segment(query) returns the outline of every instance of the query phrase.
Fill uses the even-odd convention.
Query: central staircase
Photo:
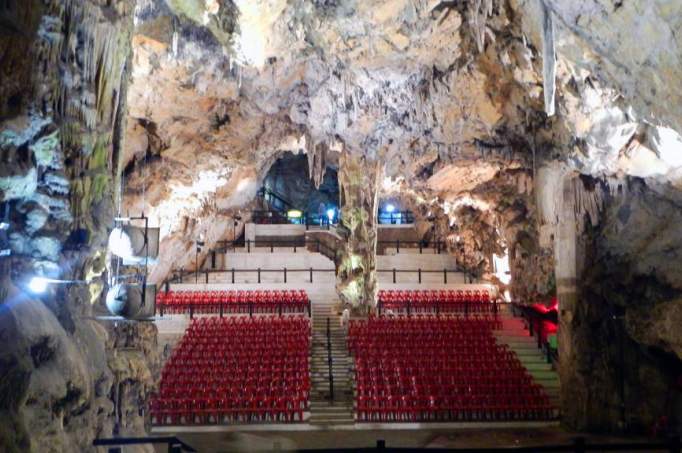
[[[311,387],[310,416],[309,423],[313,425],[346,425],[354,423],[353,410],[352,379],[350,375],[351,359],[347,350],[345,330],[340,326],[340,317],[336,314],[335,309],[339,302],[338,298],[330,297],[322,301],[317,301],[313,306],[312,312],[313,320],[313,333],[311,367]],[[334,396],[332,401],[330,394],[327,329],[327,319],[329,319],[331,345],[332,371]]]

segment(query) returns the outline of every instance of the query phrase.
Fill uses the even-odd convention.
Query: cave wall
[[[557,180],[554,184],[545,186],[545,190],[551,189],[557,202],[555,223],[546,225],[552,228],[556,260],[555,270],[560,311],[559,348],[560,355],[559,370],[562,388],[562,418],[567,426],[580,430],[650,433],[658,423],[671,433],[679,432],[682,398],[678,381],[682,373],[679,330],[671,327],[678,323],[681,280],[675,263],[681,244],[678,223],[682,211],[672,202],[654,191],[642,179],[628,178],[615,185],[556,168],[551,171]]]
[[[0,308],[0,335],[4,346],[0,354],[0,450],[10,452],[93,451],[92,440],[98,437],[145,434],[143,403],[153,383],[152,375],[159,366],[155,358],[156,327],[95,322],[93,315],[101,311],[105,272],[105,248],[115,211],[116,163],[121,152],[126,115],[125,96],[130,64],[134,0],[43,1],[8,2],[2,14],[15,28],[4,25],[0,48],[0,92],[0,193],[11,209],[9,237],[12,254],[11,263],[2,262],[3,299]],[[89,281],[88,284],[52,285],[44,296],[33,296],[25,289],[29,278],[36,274],[67,280]],[[133,346],[125,352],[118,349]]]

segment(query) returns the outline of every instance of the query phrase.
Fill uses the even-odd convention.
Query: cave
[[[331,216],[332,223],[338,216],[339,194],[337,171],[329,162],[324,170],[324,174],[318,186],[311,180],[308,159],[306,155],[296,155],[288,152],[275,161],[266,174],[259,195],[262,200],[264,210],[278,212],[284,214],[290,211],[294,211],[296,216],[300,212],[304,220],[299,217],[291,218],[294,222],[306,221],[319,224],[322,217],[323,224]]]
[[[362,448],[489,448],[609,445],[610,451],[678,451],[682,425],[682,72],[682,3],[665,0],[117,0],[0,0],[0,368],[0,452],[356,450]]]

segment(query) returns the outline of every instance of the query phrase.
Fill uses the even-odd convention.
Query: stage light
[[[36,276],[31,279],[28,286],[30,291],[36,294],[41,294],[45,292],[47,288],[47,286],[50,281],[49,279],[42,277]]]
[[[388,213],[393,213],[395,210],[395,206],[392,204],[387,204],[385,207],[385,211]]]
[[[123,228],[114,228],[111,232],[109,237],[108,244],[109,249],[113,254],[122,258],[132,258],[134,255],[132,241],[129,235],[125,232]]]
[[[327,210],[327,216],[330,222],[332,222],[335,216],[335,209],[332,208]]]

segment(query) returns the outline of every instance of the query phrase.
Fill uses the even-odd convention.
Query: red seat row
[[[156,306],[158,311],[174,314],[191,312],[201,314],[234,313],[240,314],[253,313],[303,313],[310,310],[310,301],[305,290],[258,290],[252,291],[241,290],[237,291],[171,291],[158,293],[156,299]]]
[[[488,291],[476,289],[477,290],[379,290],[378,299],[380,309],[386,309],[399,312],[406,311],[413,313],[441,312],[446,313],[489,313],[494,311],[495,307],[493,299]]]
[[[465,319],[453,317],[416,317],[370,318],[365,321],[354,321],[349,324],[349,349],[354,357],[355,368],[356,412],[359,421],[438,421],[550,419],[555,413],[543,388],[536,384],[513,352],[505,345],[497,344],[492,331],[499,327],[497,321],[488,319]]]
[[[310,342],[310,320],[302,317],[260,317],[254,318],[241,316],[236,318],[207,317],[193,320],[162,370],[159,392],[149,404],[153,424],[193,424],[251,422],[280,422],[303,421],[303,413],[308,407],[310,388],[309,356]]]

